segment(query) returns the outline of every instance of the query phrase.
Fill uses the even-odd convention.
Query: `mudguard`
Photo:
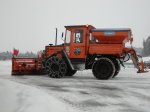
[[[71,62],[71,61],[68,56],[65,50],[62,50],[61,52],[63,60],[64,59],[68,66],[71,70],[75,70]]]

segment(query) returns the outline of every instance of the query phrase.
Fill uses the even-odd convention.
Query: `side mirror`
[[[64,42],[64,33],[63,31],[61,37]]]
[[[64,32],[62,32],[62,39],[64,35]]]

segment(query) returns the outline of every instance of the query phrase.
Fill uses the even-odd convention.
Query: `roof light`
[[[86,24],[86,28],[87,27],[90,25]]]

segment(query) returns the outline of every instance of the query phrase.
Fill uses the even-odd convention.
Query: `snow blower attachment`
[[[65,26],[66,30],[64,39],[64,43],[60,45],[55,45],[49,44],[49,45],[45,47],[45,49],[41,58],[27,58],[29,59],[23,58],[13,58],[12,61],[12,75],[16,74],[39,73],[44,73],[48,74],[49,77],[54,78],[60,78],[66,76],[73,76],[76,72],[77,70],[92,69],[93,75],[98,79],[105,80],[117,76],[120,70],[120,64],[122,64],[122,66],[125,59],[124,59],[127,54],[130,54],[134,64],[138,71],[140,73],[144,72],[144,63],[139,61],[138,57],[134,49],[132,48],[126,48],[125,45],[128,42],[132,42],[133,40],[131,31],[129,28],[109,29],[98,29],[94,27],[91,25],[76,25],[72,26]],[[57,43],[57,32],[56,35],[56,42],[54,43]]]
[[[12,75],[16,75],[31,74],[44,74],[44,71],[42,65],[42,59],[38,57],[39,58],[12,58]]]

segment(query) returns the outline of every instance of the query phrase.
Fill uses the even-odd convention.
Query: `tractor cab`
[[[66,30],[65,39],[65,49],[67,53],[69,58],[76,59],[85,59],[87,54],[87,47],[89,46],[87,46],[89,42],[88,42],[90,34],[89,30],[95,28],[91,25],[75,25],[73,26],[65,26]]]

